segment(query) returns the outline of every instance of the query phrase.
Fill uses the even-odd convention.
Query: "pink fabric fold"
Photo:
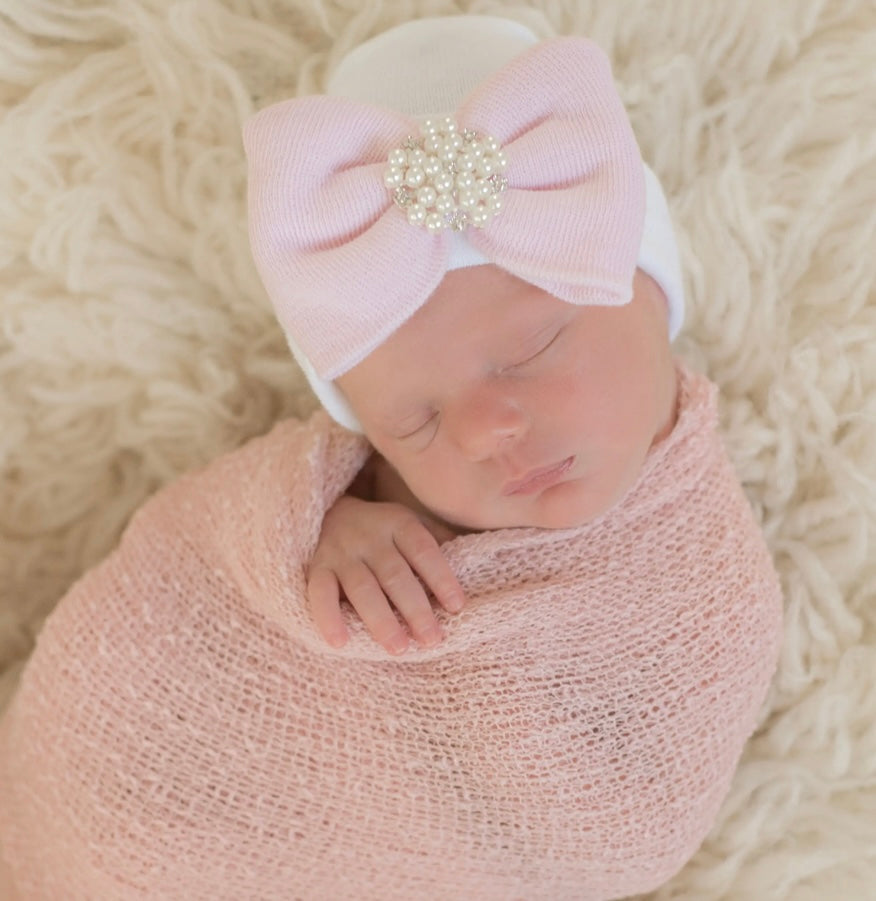
[[[78,582],[50,616],[0,729],[0,838],[21,897],[29,901],[255,899],[551,901],[616,898],[657,888],[691,857],[713,824],[774,673],[782,634],[779,584],[761,534],[716,432],[715,387],[682,367],[679,419],[673,433],[650,452],[638,482],[612,511],[578,530],[515,529],[460,536],[443,548],[470,599],[465,611],[451,618],[438,609],[447,637],[439,646],[393,658],[372,640],[352,610],[347,610],[350,644],[337,651],[322,642],[305,609],[304,570],[318,538],[323,514],[361,467],[369,447],[320,412],[304,423],[291,421],[163,490],[134,517],[116,553]]]

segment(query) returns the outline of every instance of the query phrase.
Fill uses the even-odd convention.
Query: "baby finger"
[[[433,613],[431,605],[421,584],[414,574],[405,558],[394,548],[393,553],[385,554],[370,564],[381,586],[410,627],[413,634],[418,643],[425,646],[432,646],[443,638],[438,622]]]
[[[334,572],[323,567],[316,567],[310,572],[307,584],[307,596],[314,622],[318,630],[333,647],[341,647],[346,643],[348,636],[340,611],[338,582]]]
[[[407,635],[400,625],[376,577],[367,564],[359,560],[340,573],[340,582],[347,599],[357,612],[373,638],[389,652],[395,654],[401,653],[408,647],[409,641]]]
[[[416,572],[442,605],[450,612],[459,612],[464,604],[464,593],[454,573],[436,540],[422,524],[418,521],[397,531],[394,537],[395,544]]]

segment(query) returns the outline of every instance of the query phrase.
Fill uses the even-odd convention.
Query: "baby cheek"
[[[471,527],[479,515],[487,485],[481,473],[479,477],[470,464],[451,453],[437,451],[431,454],[425,454],[410,471],[408,486],[424,506],[442,518]]]
[[[591,374],[576,366],[562,369],[546,376],[533,385],[526,402],[532,413],[532,421],[556,427],[566,427],[577,430],[587,430],[597,425],[591,420],[598,420],[607,400]]]
[[[444,478],[444,466],[440,455],[428,448],[419,452],[401,454],[390,460],[410,490],[424,503],[435,493],[439,480]]]

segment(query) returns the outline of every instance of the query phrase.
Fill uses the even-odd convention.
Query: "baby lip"
[[[565,460],[536,469],[532,470],[520,478],[507,483],[503,490],[503,495],[509,495],[514,493],[525,487],[530,483],[556,470],[563,472],[568,469],[573,461],[573,458],[566,458]]]

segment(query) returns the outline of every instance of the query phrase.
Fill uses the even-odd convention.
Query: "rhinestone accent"
[[[419,138],[409,134],[402,145],[389,152],[383,182],[390,191],[394,203],[405,212],[410,223],[434,232],[449,228],[456,231],[464,231],[467,227],[482,228],[501,211],[503,200],[500,196],[507,188],[507,180],[503,173],[507,165],[506,153],[496,139],[467,128],[461,130],[451,116],[440,119],[429,119],[422,123]]]
[[[414,193],[408,186],[402,186],[395,189],[393,193],[393,199],[396,204],[401,207],[404,208],[413,203],[416,195]]]
[[[450,228],[456,231],[463,231],[469,225],[469,215],[465,210],[461,210],[457,208],[446,215],[447,223]]]

